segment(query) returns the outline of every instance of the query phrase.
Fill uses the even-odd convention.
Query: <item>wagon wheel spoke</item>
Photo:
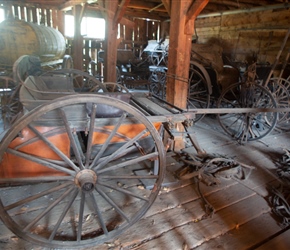
[[[98,169],[97,173],[100,174],[105,172],[114,170],[128,166],[132,164],[133,164],[146,160],[151,159],[159,155],[158,154],[157,152],[153,152],[155,153],[148,154],[144,156],[141,156],[131,160],[129,160],[125,162],[119,163],[112,166],[108,167],[104,169]]]
[[[82,230],[83,221],[84,213],[85,197],[86,194],[83,191],[81,194],[81,200],[79,210],[78,222],[77,237],[77,242],[80,242],[81,238]]]
[[[117,131],[123,122],[126,117],[127,117],[127,113],[123,113],[123,114],[114,127],[114,129],[113,129],[103,145],[102,146],[98,153],[95,157],[92,163],[92,165],[95,165],[96,163],[101,157],[107,148],[113,137],[116,135]]]
[[[3,186],[7,185],[8,184],[13,186],[13,184],[16,185],[20,183],[23,184],[28,184],[40,182],[44,183],[48,182],[57,181],[63,181],[72,180],[72,176],[43,176],[39,177],[32,177],[14,178],[0,178],[0,184],[4,184]]]
[[[67,174],[71,175],[75,175],[75,171],[73,171],[67,168],[53,163],[49,161],[44,158],[35,156],[30,154],[25,153],[8,148],[7,150],[7,154],[8,153],[27,160],[41,165],[47,167],[61,172]]]
[[[40,220],[50,211],[62,201],[68,195],[72,192],[75,187],[71,187],[71,188],[67,190],[57,199],[52,203],[42,212],[38,215],[27,225],[23,229],[24,232],[29,230],[32,227]]]
[[[40,198],[44,196],[60,190],[67,187],[67,186],[72,185],[72,182],[66,182],[62,184],[48,189],[38,193],[34,195],[28,196],[28,197],[13,203],[6,206],[3,208],[7,211],[25,204]]]
[[[140,219],[152,205],[160,190],[165,172],[165,154],[163,144],[158,131],[162,125],[160,121],[151,123],[140,111],[126,103],[105,95],[91,94],[78,94],[59,98],[38,107],[21,118],[21,120],[6,133],[0,144],[0,216],[4,223],[18,236],[36,245],[51,248],[63,248],[67,249],[93,247],[111,240],[122,233]],[[112,119],[99,114],[102,109],[116,110],[116,114]],[[150,182],[153,188],[146,187],[143,181]],[[75,133],[79,138],[73,137]]]
[[[94,167],[94,166],[92,163],[90,167],[91,169],[93,166],[93,170],[97,171],[97,170],[101,168],[111,161],[116,159],[123,155],[124,154],[126,154],[126,150],[127,148],[130,152],[131,150],[129,147],[131,146],[143,136],[147,133],[147,131],[149,130],[145,129],[142,131],[133,138],[132,139],[128,141],[116,151],[109,157],[105,157],[105,159],[99,163],[99,164]],[[97,163],[98,162],[94,163],[97,164]]]
[[[79,191],[77,188],[75,188],[72,193],[72,195],[70,199],[68,201],[66,205],[57,222],[48,240],[51,241],[53,240],[61,223],[62,223],[65,217],[77,196]]]
[[[63,161],[76,171],[78,171],[80,170],[65,154],[61,151],[52,143],[42,134],[35,128],[31,125],[28,125],[28,128],[36,134],[40,140],[42,140],[45,144],[49,146],[49,148],[53,150]]]
[[[96,189],[99,194],[116,210],[118,214],[122,216],[128,223],[130,220],[123,211],[107,194],[97,187]]]
[[[92,110],[90,120],[90,124],[88,138],[87,144],[86,159],[85,166],[87,169],[90,163],[90,159],[92,151],[93,139],[93,135],[95,123],[96,112],[97,106],[95,103],[93,106],[92,104]]]
[[[98,217],[98,220],[104,233],[107,235],[108,234],[108,230],[105,223],[100,210],[98,205],[95,199],[95,198],[91,192],[90,194],[90,198],[92,199],[94,207],[94,209]]]
[[[141,196],[129,191],[122,188],[111,185],[109,185],[105,183],[98,183],[102,186],[115,190],[119,192],[124,193],[137,198],[141,200],[147,201],[149,200],[145,197]]]
[[[82,170],[84,168],[83,163],[84,156],[82,150],[80,149],[80,145],[77,137],[76,134],[73,134],[72,129],[69,124],[65,111],[62,109],[59,110],[59,111],[64,122],[67,133],[75,156],[79,166]]]

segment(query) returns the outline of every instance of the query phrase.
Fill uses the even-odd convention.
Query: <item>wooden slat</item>
[[[279,235],[273,239],[272,239],[266,243],[261,246],[255,249],[260,250],[268,250],[275,249],[284,250],[288,250],[290,245],[290,230],[288,230],[283,233]]]

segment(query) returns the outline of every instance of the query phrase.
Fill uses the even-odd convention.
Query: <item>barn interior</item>
[[[290,81],[290,6],[287,0],[180,0],[16,0],[0,1],[0,91],[1,105],[0,140],[0,249],[199,249],[289,249],[290,243],[290,114],[289,101]]]

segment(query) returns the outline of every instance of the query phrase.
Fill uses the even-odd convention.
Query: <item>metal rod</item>
[[[212,108],[208,109],[190,109],[186,111],[189,112],[193,112],[196,114],[217,114],[236,113],[253,113],[266,112],[264,113],[271,112],[290,112],[290,108]]]

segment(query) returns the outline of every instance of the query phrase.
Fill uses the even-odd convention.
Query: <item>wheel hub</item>
[[[92,170],[86,169],[84,170],[80,170],[82,171],[78,172],[75,178],[75,181],[76,185],[82,189],[82,191],[86,192],[90,192],[93,191],[96,185],[97,177],[96,173]]]

